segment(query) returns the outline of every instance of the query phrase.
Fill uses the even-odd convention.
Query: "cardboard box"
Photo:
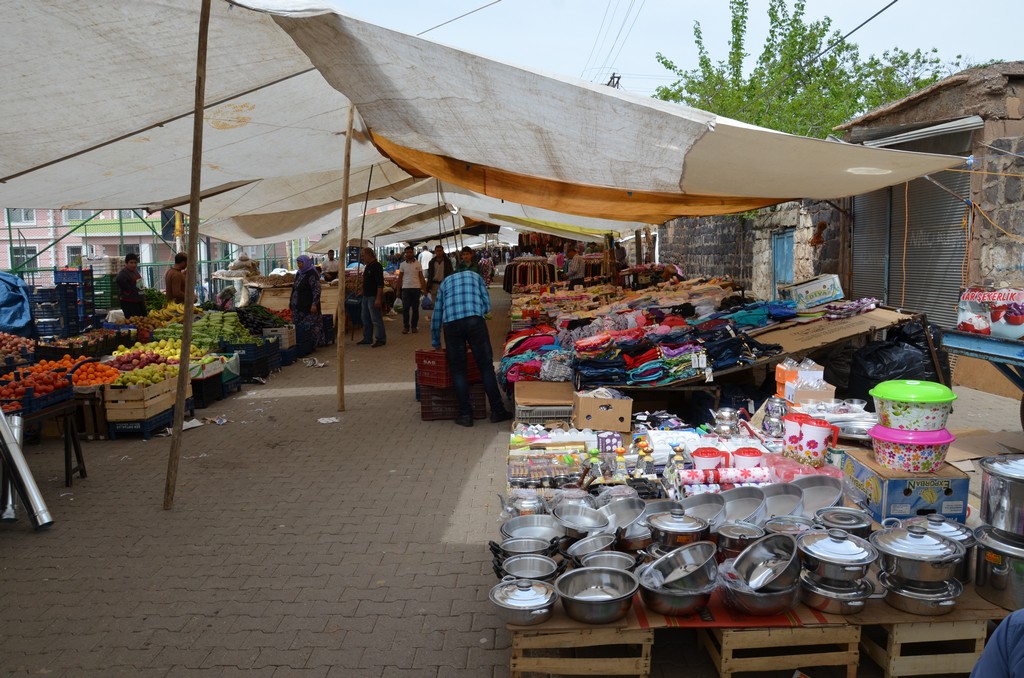
[[[870,512],[877,522],[890,517],[901,518],[938,513],[950,519],[965,522],[967,515],[969,488],[969,477],[964,472],[946,463],[939,471],[932,473],[912,473],[885,468],[877,464],[872,451],[859,449],[847,449],[843,466],[847,498]]]
[[[575,391],[571,382],[518,381],[515,386],[515,406],[573,406]]]
[[[836,387],[823,381],[825,388],[821,389],[809,389],[796,387],[797,382],[790,382],[786,384],[784,397],[790,402],[796,404],[805,404],[812,400],[827,400],[835,398]]]
[[[1024,339],[1024,290],[1013,288],[990,289],[986,288],[968,288],[962,293],[958,307],[957,329],[961,331],[1015,340]]]
[[[782,363],[776,364],[776,371],[777,395],[792,401],[786,394],[787,384],[791,384],[799,381],[824,381],[823,373],[825,368],[819,365],[809,369],[788,369],[784,368]]]
[[[573,409],[574,413],[573,424],[578,429],[587,428],[598,431],[607,430],[611,431],[630,432],[632,428],[632,399],[614,399],[582,396],[578,393],[574,393]]]
[[[802,310],[845,298],[838,276],[834,274],[826,274],[788,286],[780,288],[778,292],[781,299],[796,301],[797,310]]]

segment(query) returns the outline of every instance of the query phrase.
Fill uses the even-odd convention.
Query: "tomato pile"
[[[5,412],[16,411],[22,409],[22,399],[29,395],[33,397],[42,397],[61,389],[68,388],[72,385],[65,374],[53,372],[29,372],[27,369],[19,381],[12,381],[0,387],[0,400],[13,402],[5,402],[3,408]]]

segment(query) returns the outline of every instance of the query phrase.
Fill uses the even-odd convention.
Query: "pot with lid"
[[[559,595],[552,584],[534,580],[506,577],[491,589],[489,596],[492,603],[497,609],[499,615],[506,623],[520,625],[533,625],[542,623],[551,617],[555,605],[559,599]]]
[[[983,472],[980,507],[980,518],[982,522],[1010,535],[1024,537],[1024,454],[990,456],[981,460],[980,464]]]
[[[790,534],[795,538],[804,532],[813,529],[822,527],[809,518],[798,515],[790,515],[788,516],[777,516],[766,521],[763,527],[767,533],[780,534]]]
[[[815,514],[815,522],[822,525],[827,529],[837,528],[862,539],[866,539],[871,535],[873,522],[871,515],[864,511],[854,508],[839,506],[832,506],[818,509]]]
[[[710,527],[707,521],[701,518],[689,515],[683,509],[673,509],[668,512],[649,515],[647,521],[653,540],[665,546],[671,548],[706,540],[710,535]]]
[[[886,590],[884,598],[886,603],[895,608],[915,615],[936,616],[952,612],[956,605],[957,599],[963,591],[963,585],[954,579],[934,585],[923,585],[918,582],[901,581],[881,571],[879,581]]]
[[[888,527],[873,533],[869,542],[880,552],[879,565],[881,571],[900,582],[909,582],[917,584],[936,584],[954,579],[956,568],[966,555],[966,550],[961,543],[932,532],[919,525],[914,525],[907,527]]]
[[[816,579],[809,571],[805,570],[801,575],[801,586],[803,590],[802,602],[809,607],[829,614],[854,614],[863,610],[866,600],[874,594],[874,587],[869,580],[861,580],[854,582],[850,585],[839,586],[826,583]]]
[[[884,520],[882,525],[887,526],[895,524],[904,527],[915,525],[920,525],[930,532],[949,538],[962,544],[965,549],[965,557],[957,567],[955,571],[955,578],[964,584],[970,583],[974,554],[974,548],[976,541],[974,532],[961,523],[946,518],[939,514],[932,514],[925,516],[917,516],[901,520],[893,518]]]
[[[843,530],[834,528],[826,531],[814,530],[802,533],[797,538],[797,546],[803,566],[818,582],[848,587],[866,576],[870,566],[878,557],[878,551],[868,542]]]
[[[750,544],[765,535],[765,530],[755,524],[739,521],[725,523],[719,527],[718,536],[718,544],[716,557],[719,563],[727,559],[736,557]]]
[[[983,526],[975,530],[977,555],[975,578],[975,588],[979,596],[1008,610],[1016,610],[1024,608],[1024,537],[1012,537],[989,526]]]

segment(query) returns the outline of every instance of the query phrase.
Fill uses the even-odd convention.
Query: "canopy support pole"
[[[348,110],[345,140],[342,198],[341,244],[338,251],[342,262],[339,283],[340,288],[338,296],[336,314],[338,325],[335,331],[337,370],[337,408],[339,412],[345,412],[345,336],[344,332],[347,294],[347,252],[349,237],[348,204],[350,195],[351,149],[355,108],[350,102]]]
[[[189,225],[187,243],[186,292],[181,349],[179,355],[179,365],[171,442],[169,454],[163,506],[164,510],[170,510],[173,506],[181,444],[185,404],[185,395],[190,379],[190,354],[194,314],[194,305],[191,294],[195,287],[200,217],[201,173],[205,96],[207,45],[212,0],[203,0],[200,17],[197,53],[191,176]]]

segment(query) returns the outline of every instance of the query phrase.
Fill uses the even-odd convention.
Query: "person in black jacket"
[[[125,257],[125,266],[114,279],[119,291],[120,306],[126,318],[146,316],[145,298],[140,287],[141,275],[138,271],[139,257],[136,253],[128,253]]]
[[[437,245],[434,250],[434,258],[430,260],[428,268],[427,277],[428,290],[431,298],[436,300],[437,292],[439,286],[441,282],[445,278],[453,273],[453,267],[451,261],[446,255],[444,249],[441,245]]]
[[[372,248],[363,248],[361,256],[365,267],[363,275],[363,289],[361,301],[363,332],[363,339],[356,344],[369,345],[373,348],[384,346],[386,342],[386,336],[383,319],[383,291],[385,286],[383,269]]]

